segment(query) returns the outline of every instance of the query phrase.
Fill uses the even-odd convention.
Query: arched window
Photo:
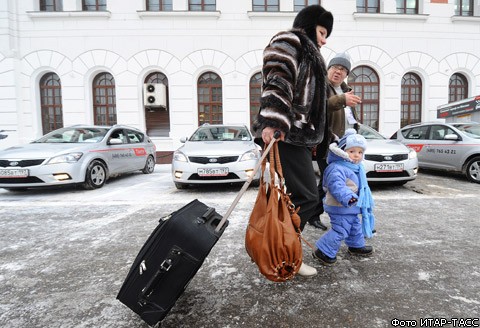
[[[200,76],[198,80],[198,122],[200,126],[205,123],[216,124],[223,124],[222,94],[222,83],[221,79],[216,73],[208,72]]]
[[[421,115],[422,107],[421,109],[422,93],[422,84],[421,80],[418,75],[412,73],[408,73],[403,76],[401,86],[401,127],[411,124],[421,122]]]
[[[61,81],[57,74],[53,73],[47,73],[41,78],[40,83],[41,112],[42,128],[43,134],[44,134],[63,127],[62,98]]]
[[[250,85],[250,129],[251,129],[255,118],[259,111],[260,105],[261,89],[262,79],[262,75],[260,72],[255,74],[251,77],[249,87]]]
[[[360,66],[353,69],[350,73],[348,79],[348,84],[352,87],[355,94],[362,98],[362,103],[357,105],[355,108],[361,122],[362,123],[371,127],[377,130],[379,129],[379,78],[375,71],[366,66]]]
[[[112,125],[117,124],[116,104],[115,89],[115,83],[114,79],[112,75],[108,73],[99,73],[93,81],[93,102],[94,124],[97,125]]]
[[[456,73],[451,76],[451,77],[449,81],[449,103],[468,98],[468,82],[466,78],[462,74]]]
[[[154,137],[168,137],[170,132],[170,123],[169,114],[170,110],[169,101],[168,79],[163,73],[155,72],[148,75],[145,80],[145,84],[152,83],[160,83],[166,85],[166,95],[167,105],[166,109],[161,108],[153,110],[151,109],[145,111],[146,129],[147,135]]]

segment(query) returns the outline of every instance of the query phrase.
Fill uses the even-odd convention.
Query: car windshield
[[[480,139],[480,124],[460,124],[456,125],[452,125],[454,126],[459,130],[468,136],[472,138]]]
[[[248,131],[245,127],[227,126],[207,126],[205,127],[200,127],[191,137],[188,141],[250,141],[252,137]]]
[[[62,128],[51,132],[45,135],[39,139],[32,143],[91,143],[100,142],[105,136],[109,129],[107,128],[80,127],[69,127],[67,128]]]
[[[382,136],[382,135],[372,128],[368,126],[361,124],[360,125],[358,133],[358,134],[362,135],[365,139],[386,139],[386,138]]]

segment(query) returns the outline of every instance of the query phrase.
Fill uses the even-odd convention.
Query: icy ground
[[[463,177],[422,172],[417,180],[403,186],[371,187],[376,202],[377,234],[370,242],[377,250],[372,258],[361,259],[348,255],[345,246],[339,251],[337,264],[332,267],[323,267],[311,258],[308,246],[304,245],[305,261],[319,270],[319,275],[309,279],[298,277],[289,283],[273,283],[261,277],[244,250],[244,233],[257,190],[250,187],[229,219],[229,226],[185,292],[162,323],[163,327],[390,327],[393,319],[418,321],[422,318],[478,318],[480,313],[480,219],[479,185],[467,182]],[[177,190],[171,182],[169,165],[158,165],[153,175],[134,174],[111,180],[103,189],[90,191],[71,188],[56,190],[10,192],[0,189],[0,327],[8,328],[29,327],[106,327],[149,327],[115,298],[134,258],[160,218],[196,198],[224,214],[241,187],[211,187]],[[304,231],[305,238],[312,243],[321,235],[321,231],[307,225]],[[322,220],[328,225],[328,216],[322,216]]]

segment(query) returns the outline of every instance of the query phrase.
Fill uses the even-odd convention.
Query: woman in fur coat
[[[303,229],[308,219],[312,216],[318,201],[318,193],[315,174],[312,165],[311,148],[319,144],[324,148],[329,145],[326,106],[327,99],[326,95],[327,75],[325,62],[320,52],[320,47],[326,44],[326,38],[331,34],[333,23],[333,16],[320,5],[312,5],[304,8],[297,15],[290,31],[281,32],[274,36],[264,50],[263,66],[262,71],[263,79],[260,109],[253,127],[256,137],[261,138],[264,144],[268,144],[277,130],[281,132],[279,144],[280,157],[287,190],[296,207],[300,207],[301,229]],[[302,276],[311,276],[317,274],[316,269],[303,264],[299,272]]]

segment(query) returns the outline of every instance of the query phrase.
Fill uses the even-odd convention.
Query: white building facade
[[[241,123],[249,125],[258,104],[263,49],[275,32],[290,29],[299,5],[313,1],[201,0],[1,0],[0,5],[0,137],[0,149],[37,138],[56,127],[87,123],[125,124],[146,130],[156,144],[160,162],[168,162],[170,153],[180,145],[179,138],[188,135],[203,122]],[[352,60],[351,81],[364,100],[360,110],[363,121],[388,136],[407,123],[437,120],[437,107],[452,101],[452,94],[459,90],[462,98],[480,95],[480,1],[439,0],[395,1],[322,0],[320,4],[333,13],[335,20],[332,33],[321,51],[327,62],[338,52],[347,52]],[[149,107],[144,92],[147,83],[160,83],[166,85],[166,107]]]

